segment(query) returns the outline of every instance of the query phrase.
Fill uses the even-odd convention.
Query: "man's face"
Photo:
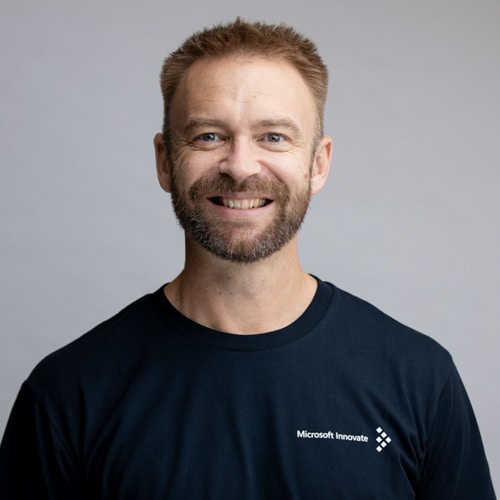
[[[171,192],[174,210],[188,238],[219,257],[237,262],[255,262],[281,249],[295,237],[307,210],[311,194],[319,189],[313,179],[317,161],[313,147],[316,119],[316,108],[311,92],[296,69],[288,63],[256,58],[225,57],[214,59],[202,59],[193,64],[182,80],[172,100],[170,119],[171,149],[166,155],[170,168],[159,175],[163,187]]]

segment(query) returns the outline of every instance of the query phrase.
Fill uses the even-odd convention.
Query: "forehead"
[[[228,113],[233,116],[253,114],[279,114],[296,115],[297,119],[314,122],[316,114],[315,103],[312,92],[297,69],[287,61],[266,59],[261,57],[232,56],[199,59],[189,68],[181,80],[171,102],[171,120],[180,119],[186,115],[199,114]]]

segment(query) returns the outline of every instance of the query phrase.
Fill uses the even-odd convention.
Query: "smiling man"
[[[186,264],[182,274],[164,289],[167,297],[178,309],[196,322],[230,333],[262,333],[284,327],[301,315],[311,301],[316,289],[316,280],[302,270],[297,257],[297,232],[305,216],[311,195],[319,191],[326,180],[332,148],[331,138],[318,136],[319,115],[313,94],[297,68],[285,61],[273,61],[259,56],[236,52],[197,59],[180,78],[165,115],[165,132],[155,137],[158,173],[161,186],[171,193],[174,209],[186,235]],[[168,59],[164,71],[170,69]]]
[[[165,109],[163,131],[154,138],[158,178],[163,189],[171,194],[174,210],[185,233],[185,264],[178,276],[152,294],[142,297],[112,318],[41,362],[23,385],[14,406],[0,451],[0,492],[8,499],[276,499],[491,500],[495,498],[480,436],[467,395],[449,353],[431,339],[404,326],[367,303],[307,273],[298,262],[297,232],[303,221],[312,195],[321,190],[327,178],[333,141],[322,133],[328,73],[313,43],[286,26],[238,21],[197,32],[166,59],[160,76]]]
[[[170,145],[167,152],[161,134],[154,138],[157,150],[160,184],[171,193],[175,211],[190,240],[195,241],[214,254],[230,261],[247,262],[257,261],[279,250],[294,237],[305,215],[311,193],[319,190],[326,176],[331,148],[331,139],[323,138],[318,145],[314,143],[315,125],[314,98],[297,69],[285,62],[279,63],[244,55],[231,55],[199,60],[191,66],[174,94],[169,115]]]

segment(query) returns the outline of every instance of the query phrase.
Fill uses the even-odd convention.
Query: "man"
[[[158,176],[162,188],[171,194],[174,210],[185,232],[185,267],[168,285],[142,298],[79,339],[43,360],[22,386],[2,442],[0,491],[3,498],[98,499],[384,499],[489,500],[495,498],[479,432],[466,394],[449,354],[432,340],[400,324],[368,304],[306,273],[299,264],[296,236],[312,196],[325,185],[332,151],[332,139],[323,135],[323,115],[328,73],[313,44],[289,27],[237,21],[195,34],[165,60],[161,80],[165,108],[163,132],[154,138]]]

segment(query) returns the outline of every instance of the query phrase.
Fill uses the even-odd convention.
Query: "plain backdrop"
[[[500,341],[499,190],[500,172],[500,3],[496,0],[379,0],[235,1],[85,0],[2,0],[0,7],[0,143],[1,147],[0,200],[1,259],[0,266],[0,433],[20,385],[40,358],[84,333],[131,301],[171,280],[183,266],[183,237],[171,212],[169,197],[157,186],[152,139],[161,126],[162,106],[157,77],[164,57],[197,29],[237,17],[291,24],[316,41],[331,73],[325,130],[335,141],[331,176],[325,189],[315,197],[301,234],[302,265],[310,272],[372,302],[397,319],[435,338],[452,353],[474,405],[497,490],[500,484]]]

